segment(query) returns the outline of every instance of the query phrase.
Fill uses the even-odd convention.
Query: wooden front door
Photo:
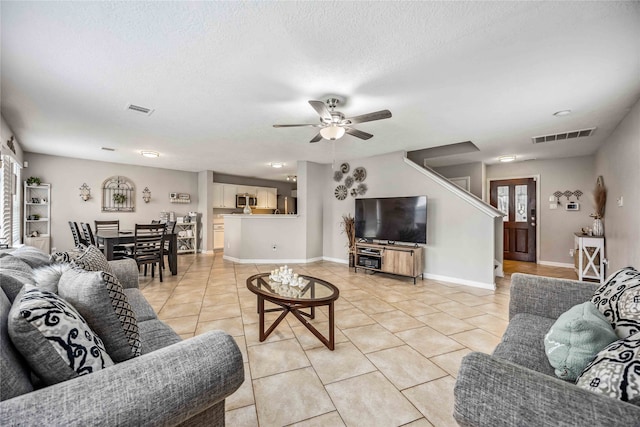
[[[490,204],[505,214],[504,220],[504,259],[536,262],[536,226],[537,222],[536,207],[536,187],[534,178],[491,181],[490,188]]]

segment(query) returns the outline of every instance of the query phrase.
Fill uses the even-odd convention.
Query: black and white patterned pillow
[[[105,271],[111,273],[113,273],[112,269],[107,260],[106,256],[94,245],[88,245],[83,253],[77,258],[71,261],[71,264],[79,267],[86,271]]]
[[[607,396],[625,401],[637,400],[640,396],[640,332],[630,337],[616,341],[598,353],[594,360],[587,366],[577,380],[576,385],[582,388]]]
[[[100,370],[113,365],[113,362],[107,353],[101,340],[91,329],[83,318],[72,305],[55,294],[26,284],[16,298],[9,313],[8,322],[8,331],[12,342],[25,359],[31,368],[45,384],[50,385]]]
[[[58,294],[73,305],[102,339],[111,358],[117,363],[141,355],[141,345],[137,320],[122,286],[118,279],[112,274],[104,271],[90,272],[76,268],[72,268],[64,272],[58,284]]]
[[[610,276],[604,285],[598,288],[591,299],[591,301],[607,319],[612,325],[616,333],[619,338],[626,338],[640,331],[640,272],[631,267],[625,267]]]
[[[50,257],[50,261],[53,263],[69,263],[74,260],[80,257],[86,250],[86,246],[81,244],[71,250],[64,252],[57,252],[53,253]]]

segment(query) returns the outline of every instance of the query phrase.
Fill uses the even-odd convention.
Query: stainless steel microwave
[[[246,194],[237,194],[236,199],[236,207],[239,208],[243,208],[248,205],[248,206],[253,208],[257,206],[257,199],[256,195],[252,195],[248,194],[244,193]]]

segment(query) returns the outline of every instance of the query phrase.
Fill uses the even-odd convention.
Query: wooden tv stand
[[[412,277],[415,285],[417,276],[424,278],[423,272],[424,266],[424,248],[419,246],[367,243],[356,243],[355,262],[355,272],[359,269]]]

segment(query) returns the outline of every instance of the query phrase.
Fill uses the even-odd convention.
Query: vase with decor
[[[343,231],[347,236],[348,241],[349,267],[355,267],[355,219],[350,215],[352,214],[342,215],[343,220],[341,224]]]
[[[590,215],[594,220],[592,230],[594,236],[604,236],[604,227],[602,219],[604,218],[605,209],[607,193],[606,187],[604,185],[602,176],[599,176],[597,180],[596,186],[593,192],[593,196],[595,212]]]

